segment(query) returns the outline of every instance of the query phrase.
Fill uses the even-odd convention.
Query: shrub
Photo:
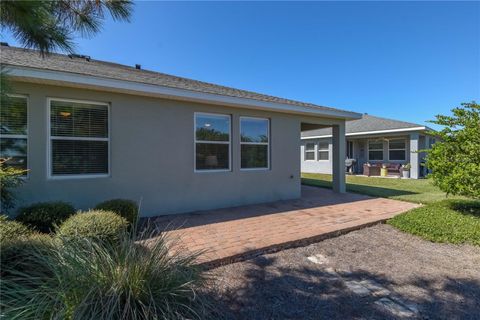
[[[133,233],[123,232],[117,244],[106,241],[94,241],[90,238],[84,238],[79,241],[67,241],[60,237],[58,241],[50,250],[49,254],[32,253],[33,257],[42,261],[49,268],[44,277],[34,277],[27,274],[16,279],[6,279],[3,284],[0,298],[3,304],[3,316],[11,320],[16,315],[21,314],[23,319],[135,319],[188,319],[201,318],[209,305],[206,299],[199,293],[206,280],[205,274],[194,263],[196,255],[179,255],[179,251],[169,252],[166,239],[162,236],[150,242],[148,247],[141,244],[146,237],[136,238]]]
[[[19,222],[8,219],[8,217],[4,215],[0,215],[0,244],[1,244],[7,241],[11,241],[23,238],[31,235],[33,231],[26,226]]]
[[[113,242],[117,241],[121,233],[125,232],[128,226],[128,222],[122,217],[111,211],[95,210],[91,210],[86,212],[79,212],[66,220],[57,230],[57,234],[62,237],[69,238],[75,237],[94,238],[105,241]]]
[[[55,226],[60,224],[75,213],[74,207],[68,203],[59,201],[57,202],[48,202],[38,203],[25,207],[19,209],[19,214],[15,219],[41,232],[47,233],[53,231]]]
[[[112,199],[114,200],[109,200],[101,203],[96,206],[95,209],[110,211],[114,212],[126,219],[130,224],[135,225],[137,221],[138,217],[138,208],[137,203],[131,200],[121,199]]]

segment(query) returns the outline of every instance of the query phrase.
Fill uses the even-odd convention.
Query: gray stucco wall
[[[25,184],[19,191],[20,205],[39,201],[62,200],[71,202],[78,208],[84,209],[92,207],[98,202],[113,198],[125,198],[141,201],[141,216],[169,214],[295,198],[300,197],[300,157],[298,153],[300,142],[300,125],[303,117],[288,114],[259,111],[120,94],[36,84],[16,83],[15,88],[16,93],[29,95],[29,133],[28,148],[29,176]],[[110,155],[110,177],[54,180],[47,178],[47,97],[109,102],[111,106],[110,123]],[[212,112],[232,115],[232,172],[194,173],[194,141],[193,136],[194,112]],[[257,116],[270,118],[271,132],[271,169],[266,171],[240,171],[239,116]]]
[[[321,173],[332,174],[332,138],[324,138],[322,139],[312,139],[302,140],[300,151],[301,157],[301,171],[307,173]],[[329,160],[318,160],[318,145],[320,141],[323,142],[328,142],[329,146]],[[315,160],[305,160],[305,145],[308,143],[315,143]]]

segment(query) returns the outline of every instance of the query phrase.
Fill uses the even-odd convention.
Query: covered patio
[[[198,212],[187,214],[164,216],[152,218],[154,225],[161,231],[165,231],[170,239],[175,239],[176,250],[187,250],[193,252],[202,251],[198,262],[212,266],[244,259],[261,253],[274,251],[289,247],[300,246],[386,220],[398,214],[419,206],[417,204],[381,198],[374,198],[358,194],[334,192],[328,189],[302,186],[302,195],[300,199]]]

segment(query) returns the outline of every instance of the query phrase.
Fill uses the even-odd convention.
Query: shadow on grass
[[[402,288],[408,288],[409,292],[421,293],[416,295],[402,295],[391,292],[383,295],[363,294],[356,294],[345,286],[345,280],[361,281],[368,279],[390,290],[395,283],[383,276],[361,271],[331,273],[316,265],[311,264],[287,266],[274,263],[276,259],[263,256],[249,261],[248,265],[235,274],[241,278],[231,281],[226,287],[222,285],[204,293],[215,302],[215,313],[207,318],[226,319],[366,319],[405,319],[396,316],[376,301],[387,296],[404,307],[415,305],[418,310],[418,318],[439,319],[475,319],[480,313],[480,281],[476,279],[453,278],[427,279],[413,276],[409,282],[402,284]]]
[[[448,202],[449,209],[450,208],[458,212],[465,215],[471,215],[480,218],[480,201],[472,200],[452,200]]]
[[[347,191],[352,192],[363,194],[376,197],[384,197],[386,198],[398,196],[419,194],[416,192],[387,188],[380,187],[374,186],[370,186],[347,183],[346,185]],[[306,178],[302,178],[302,184],[312,186],[327,188],[332,188],[332,183],[328,181],[313,179]]]

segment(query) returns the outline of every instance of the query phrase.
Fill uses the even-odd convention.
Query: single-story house
[[[400,166],[411,163],[410,177],[416,179],[425,175],[425,169],[422,165],[425,155],[421,150],[429,149],[435,141],[436,137],[428,133],[433,130],[423,125],[373,116],[365,113],[361,119],[346,121],[346,158],[355,160],[352,170],[353,173],[364,174],[370,166],[378,167],[384,164],[388,165],[390,174],[400,174]],[[308,173],[332,173],[332,134],[331,129],[325,128],[302,131],[301,162],[301,171]]]
[[[360,118],[362,114],[212,84],[145,70],[139,65],[132,67],[93,59],[87,56],[52,54],[42,57],[38,51],[12,47],[4,44],[0,47],[2,66],[9,74],[14,92],[9,103],[1,108],[1,157],[11,157],[9,164],[28,169],[24,184],[18,191],[21,206],[33,202],[59,200],[68,201],[82,209],[88,208],[103,200],[115,198],[133,199],[141,203],[141,216],[152,216],[297,198],[301,196],[299,147],[301,143],[301,131],[331,127],[334,191],[345,192],[345,121]]]

